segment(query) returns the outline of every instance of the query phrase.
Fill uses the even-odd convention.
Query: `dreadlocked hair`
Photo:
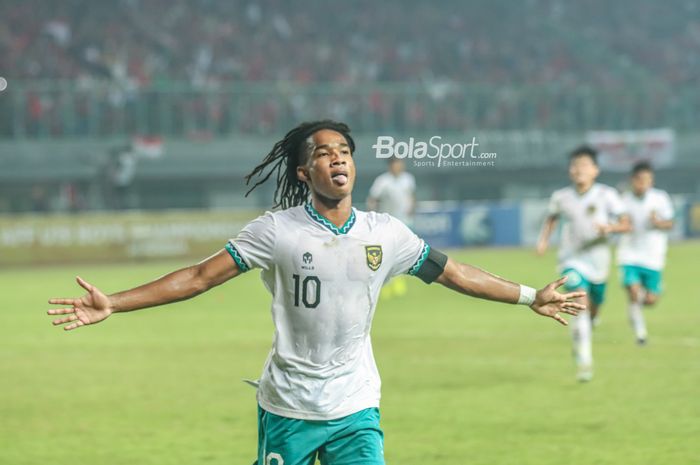
[[[350,129],[346,124],[329,120],[304,122],[288,132],[283,139],[275,143],[272,149],[258,166],[245,177],[246,185],[250,184],[254,177],[258,179],[246,193],[246,197],[257,187],[263,184],[275,173],[277,184],[273,199],[274,203],[273,208],[281,207],[283,209],[301,205],[307,201],[310,189],[306,183],[298,179],[296,171],[297,167],[305,163],[312,145],[309,139],[315,132],[325,129],[333,130],[343,135],[353,154],[355,150],[355,144],[350,134]]]

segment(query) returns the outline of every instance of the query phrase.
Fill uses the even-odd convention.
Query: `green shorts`
[[[562,275],[568,277],[568,281],[564,284],[564,288],[569,292],[576,290],[584,290],[587,294],[591,303],[597,305],[601,305],[603,302],[605,297],[606,283],[592,283],[582,276],[579,272],[572,268],[567,268],[563,270]]]
[[[621,270],[623,285],[627,287],[637,284],[641,285],[645,289],[649,292],[657,295],[661,293],[662,289],[662,273],[658,270],[654,270],[634,265],[622,265]]]
[[[324,421],[301,420],[279,416],[266,411],[258,405],[258,460],[252,465],[314,465],[317,459],[324,465],[384,465],[383,444],[383,433],[379,425],[380,417],[378,408],[368,408],[342,418]]]

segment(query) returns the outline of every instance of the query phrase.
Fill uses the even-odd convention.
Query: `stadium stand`
[[[319,109],[362,130],[481,129],[555,129],[653,127],[665,122],[678,129],[698,127],[700,97],[692,84],[700,72],[700,7],[691,0],[676,1],[674,9],[655,2],[620,1],[613,4],[599,0],[578,4],[554,0],[530,0],[526,2],[449,2],[437,7],[420,2],[367,2],[343,3],[263,1],[147,1],[89,2],[78,0],[45,3],[0,1],[0,68],[11,81],[6,97],[0,103],[5,116],[0,118],[0,137],[74,137],[131,134],[139,132],[205,137],[234,133],[266,134],[282,130],[294,122],[318,113]]]

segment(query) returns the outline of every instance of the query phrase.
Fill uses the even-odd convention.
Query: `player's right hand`
[[[67,316],[53,320],[53,325],[69,324],[64,326],[64,330],[72,330],[85,325],[95,324],[109,317],[113,311],[109,298],[96,287],[88,283],[79,277],[76,277],[76,282],[88,292],[82,298],[52,298],[48,302],[54,305],[66,305],[70,308],[51,309],[46,312],[50,315],[67,315]]]

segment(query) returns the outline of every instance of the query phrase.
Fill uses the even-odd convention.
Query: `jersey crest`
[[[373,271],[377,271],[381,265],[383,256],[382,247],[379,245],[371,245],[369,246],[365,246],[366,255],[367,263],[368,267]]]

